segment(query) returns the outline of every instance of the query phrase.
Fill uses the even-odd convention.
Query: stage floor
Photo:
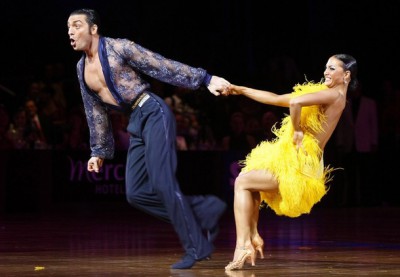
[[[340,208],[315,208],[311,214],[295,218],[280,217],[267,210],[261,211],[259,229],[265,241],[265,260],[257,259],[255,267],[247,266],[242,270],[226,272],[224,268],[232,259],[235,245],[235,230],[232,209],[228,210],[221,220],[221,231],[215,243],[216,248],[211,260],[198,262],[191,270],[171,270],[169,266],[181,258],[183,252],[171,225],[158,220],[120,203],[95,204],[88,203],[55,208],[46,212],[0,214],[0,276],[178,276],[182,277],[215,276],[255,277],[272,276],[400,276],[400,207]]]

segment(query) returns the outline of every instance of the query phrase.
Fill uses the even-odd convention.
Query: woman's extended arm
[[[256,101],[261,103],[266,104],[284,107],[289,107],[291,96],[290,94],[284,94],[280,95],[269,91],[259,90],[243,86],[239,86],[231,84],[223,94],[224,95],[243,95]]]

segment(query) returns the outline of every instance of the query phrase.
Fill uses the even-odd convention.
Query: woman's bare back
[[[342,93],[335,89],[330,89],[329,93],[337,94],[337,96],[332,103],[325,105],[321,107],[326,117],[326,121],[323,125],[324,131],[315,135],[316,138],[319,142],[319,146],[323,151],[326,145],[333,133],[336,127],[344,109],[346,104],[346,94]]]

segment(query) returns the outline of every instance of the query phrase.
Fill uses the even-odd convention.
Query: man
[[[126,200],[133,206],[156,217],[170,222],[177,233],[185,252],[182,260],[171,266],[175,269],[189,269],[198,261],[208,258],[213,250],[213,244],[218,228],[218,220],[225,210],[226,204],[215,196],[183,196],[175,175],[177,166],[175,117],[164,101],[150,90],[150,85],[142,76],[147,75],[169,84],[194,89],[204,85],[217,97],[229,84],[224,78],[209,75],[204,69],[191,67],[176,61],[167,59],[129,40],[104,37],[99,33],[100,23],[99,16],[94,10],[80,9],[71,13],[68,22],[68,33],[73,50],[84,52],[77,65],[77,71],[90,134],[91,156],[88,162],[88,171],[99,172],[104,160],[113,158],[114,144],[109,116],[107,111],[111,109],[131,112],[127,129],[131,135],[126,167]]]

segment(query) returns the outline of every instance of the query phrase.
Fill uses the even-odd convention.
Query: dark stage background
[[[97,9],[101,15],[104,35],[115,37],[125,37],[136,41],[148,48],[171,58],[196,66],[202,67],[217,75],[223,76],[232,82],[270,88],[274,83],[266,73],[266,64],[270,59],[286,55],[297,65],[299,73],[312,81],[321,79],[326,59],[333,54],[343,52],[352,54],[358,61],[360,70],[359,77],[363,82],[367,94],[378,97],[376,89],[383,78],[396,78],[399,72],[398,68],[400,54],[396,42],[399,38],[399,24],[400,1],[351,1],[323,1],[315,0],[291,1],[287,0],[275,1],[208,1],[94,1],[59,0],[55,1],[13,1],[5,0],[0,3],[1,50],[2,50],[0,83],[17,92],[24,79],[40,73],[45,64],[62,62],[66,67],[66,71],[73,79],[75,75],[75,64],[81,54],[72,51],[68,40],[66,22],[70,12],[77,8],[88,7]]]
[[[303,82],[307,79],[318,81],[322,78],[325,64],[330,56],[337,53],[349,53],[357,59],[359,66],[359,76],[365,94],[380,102],[382,81],[389,79],[398,87],[400,56],[398,44],[400,21],[400,1],[354,1],[295,0],[261,1],[250,0],[242,1],[225,0],[219,1],[160,1],[142,0],[120,1],[82,0],[34,1],[2,0],[0,4],[0,35],[1,39],[0,80],[0,104],[5,104],[11,112],[21,105],[28,84],[33,80],[43,78],[45,66],[49,64],[63,64],[65,82],[72,87],[77,86],[75,66],[81,54],[71,50],[67,33],[67,18],[74,9],[86,7],[96,9],[102,17],[102,33],[106,36],[128,38],[169,58],[206,69],[212,74],[221,76],[233,83],[282,92],[289,92],[296,82]],[[51,160],[58,152],[42,152],[39,158],[30,156],[25,166],[6,175],[5,166],[12,167],[12,161],[24,160],[23,153],[3,154],[0,164],[4,166],[0,178],[3,184],[2,203],[14,200],[4,199],[4,186],[9,186],[11,176],[18,176],[17,184],[26,182],[23,176],[36,176],[37,168],[46,172],[46,165],[39,166],[38,162]],[[382,144],[384,150],[379,153],[380,167],[375,171],[379,179],[381,172],[389,172],[378,186],[382,189],[386,185],[385,193],[389,202],[397,204],[398,200],[395,193],[395,164],[390,163],[391,158],[397,160],[398,148]],[[220,130],[227,130],[228,120],[227,116],[210,118]],[[50,183],[61,178],[52,171],[52,175],[45,175],[47,185],[56,186]],[[80,101],[79,91],[67,90],[72,101]],[[226,107],[217,103],[218,97],[209,96],[208,101],[221,109]],[[196,161],[202,161],[208,154],[194,154],[189,152],[181,155],[195,155]],[[207,161],[216,161],[217,165],[227,165],[220,161],[220,152]],[[221,177],[219,171],[209,175]],[[192,170],[186,163],[183,169]],[[226,186],[226,182],[220,187],[212,187],[216,189]]]

